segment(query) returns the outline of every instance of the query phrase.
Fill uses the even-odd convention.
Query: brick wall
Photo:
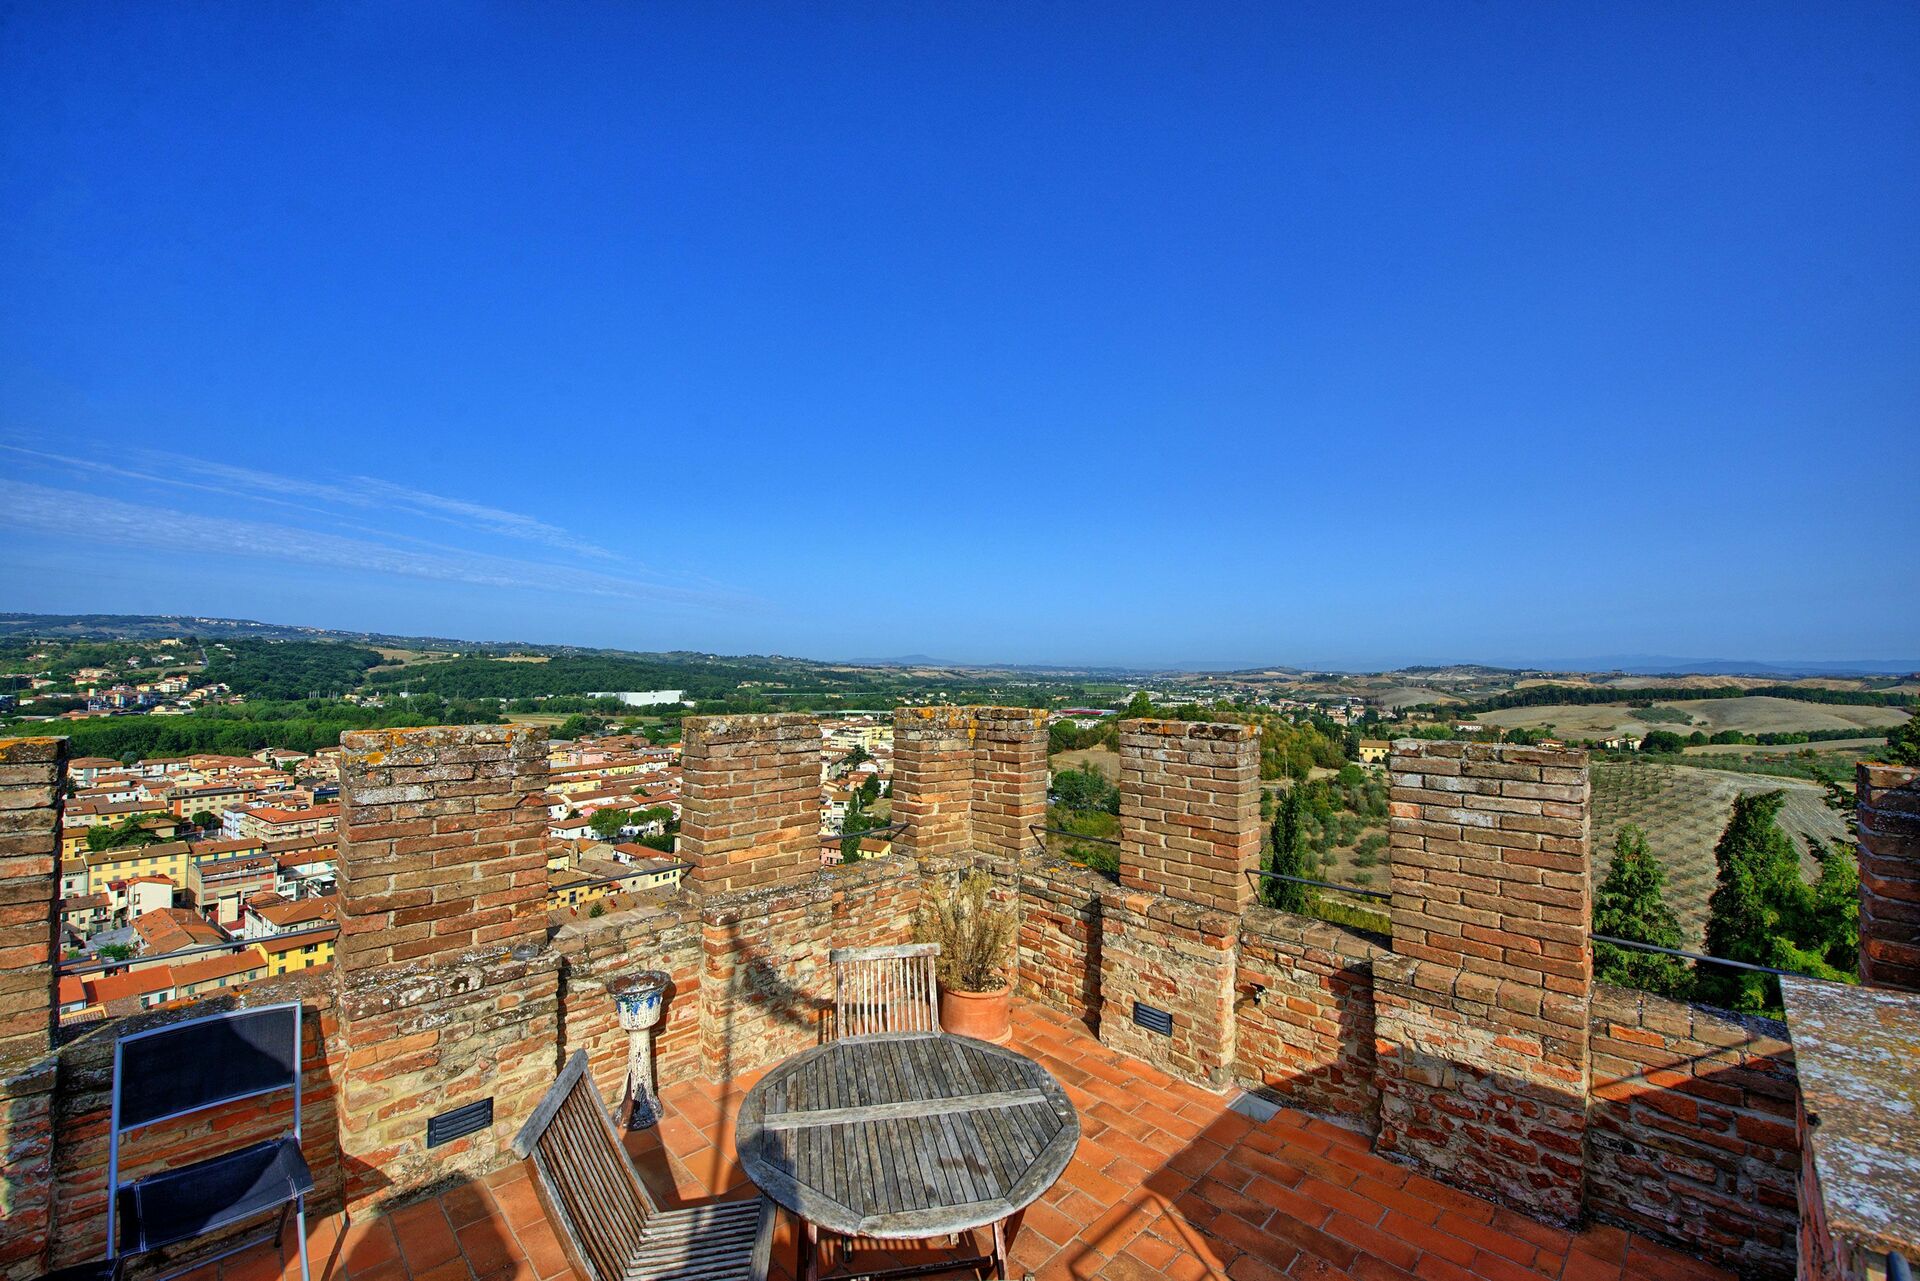
[[[63,738],[0,738],[0,1070],[48,1053],[54,1028],[53,965],[58,956],[57,921],[60,801],[65,781],[67,740]]]
[[[1369,1131],[1377,1129],[1379,1105],[1375,1077],[1375,1033],[1372,966],[1387,950],[1350,930],[1306,917],[1255,907],[1242,920],[1239,940],[1235,1077],[1293,1107],[1350,1118]]]
[[[1590,920],[1588,788],[1585,753],[1478,744],[1397,742],[1391,764],[1392,956],[1375,964],[1377,1058],[1381,1093],[1381,1148],[1406,1157],[1461,1186],[1484,1192],[1548,1221],[1571,1222],[1579,1215],[1589,1066]]]
[[[345,978],[339,1000],[343,1049],[343,1113],[340,1128],[348,1207],[355,1212],[396,1204],[454,1174],[480,1175],[512,1162],[511,1139],[558,1073],[559,958],[543,946],[480,950],[440,964],[389,965],[379,971]],[[429,1149],[426,1128],[432,1116],[491,1097],[495,1103],[492,1126]]]
[[[690,717],[683,724],[683,816],[677,855],[692,865],[687,877],[693,889],[724,893],[789,884],[809,878],[819,864],[821,738],[815,717],[801,714]]]
[[[692,895],[676,894],[649,901],[632,910],[568,924],[556,932],[552,944],[563,960],[561,995],[561,1061],[578,1049],[586,1049],[592,1074],[609,1106],[618,1108],[624,1095],[629,1035],[620,1027],[609,985],[619,978],[654,968],[669,973],[672,981],[653,1037],[655,1078],[663,1085],[703,1075],[700,984],[705,962],[699,909]]]
[[[47,1252],[58,1190],[53,1161],[55,1149],[54,1116],[57,1078],[54,1063],[49,1057],[18,1062],[0,1071],[0,1279],[21,1281],[41,1275],[48,1267]]]
[[[1235,1061],[1234,978],[1239,918],[1177,899],[1118,888],[1104,889],[1101,902],[1101,965],[1099,1037],[1104,1044],[1191,1080],[1222,1089],[1232,1080]],[[1139,1027],[1133,1022],[1135,1002],[1173,1014],[1171,1035],[1164,1035]]]
[[[1862,762],[1856,769],[1859,828],[1858,859],[1860,878],[1860,972],[1863,983],[1920,990],[1920,769]]]
[[[834,947],[877,946],[908,941],[919,900],[919,870],[912,859],[892,857],[820,869],[807,881],[763,892],[707,897],[701,907],[703,967],[699,983],[702,1003],[702,1064],[705,1075],[718,1079],[770,1063],[821,1041],[821,1013],[831,1005],[833,988],[828,953]]]
[[[1258,802],[1258,745],[1256,728],[1247,725],[1129,719],[1119,725],[1121,767],[1120,882],[1124,887],[1159,894],[1229,913],[1239,913],[1253,902],[1251,871],[1257,869],[1261,835]]]
[[[1597,985],[1592,1004],[1592,1103],[1589,1110],[1587,1204],[1593,1216],[1672,1243],[1746,1276],[1792,1277],[1795,1269],[1796,1184],[1800,1171],[1800,1144],[1796,1129],[1796,1078],[1785,1026],[1777,1021],[1680,1003],[1633,990]]]
[[[342,1138],[347,1203],[356,1210],[392,1203],[454,1173],[481,1174],[511,1160],[510,1140],[558,1069],[559,958],[546,946],[544,805],[548,769],[544,732],[523,726],[475,726],[348,733],[343,735],[340,852],[342,935],[334,968],[344,1060]],[[491,1097],[495,1103],[492,1127],[429,1149],[425,1132],[431,1116]]]
[[[1040,850],[1019,862],[1017,915],[1020,923],[1016,946],[1016,994],[1066,1012],[1092,1024],[1098,1019],[1100,1008],[1101,941],[1100,894],[1112,883],[1091,868],[1057,859]]]
[[[58,956],[57,912],[60,811],[68,752],[65,738],[0,738],[0,1157],[0,1278],[31,1277],[44,1270],[53,1215],[54,1071],[47,1059],[54,1035],[54,965]]]
[[[1048,768],[1047,712],[1026,708],[983,706],[896,708],[891,816],[904,827],[895,839],[896,847],[925,859],[968,854],[984,854],[1003,874],[1035,840],[1028,828],[1045,822]]]
[[[1247,725],[1129,719],[1119,725],[1121,758],[1119,886],[1101,886],[1099,952],[1099,1036],[1104,1043],[1184,1077],[1221,1089],[1232,1079],[1235,1060],[1234,981],[1241,913],[1252,900],[1251,877],[1259,852],[1257,732]],[[1136,1004],[1172,1015],[1172,1033],[1162,1034],[1134,1023]]]
[[[342,735],[342,810],[339,835],[342,930],[335,963],[351,975],[387,965],[447,960],[476,947],[534,944],[546,933],[545,794],[547,766],[544,732],[525,726],[475,726],[354,732]]]

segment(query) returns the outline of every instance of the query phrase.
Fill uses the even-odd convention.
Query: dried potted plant
[[[939,944],[941,950],[936,962],[941,1023],[946,1032],[1000,1043],[1010,1039],[1010,990],[1005,966],[1016,927],[1010,912],[990,902],[991,877],[977,871],[961,879],[955,887],[930,889],[916,917],[915,940]]]

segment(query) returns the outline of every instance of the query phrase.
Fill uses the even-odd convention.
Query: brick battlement
[[[1238,1087],[1340,1119],[1353,1139],[1428,1175],[1552,1221],[1595,1218],[1657,1235],[1754,1276],[1791,1276],[1797,1158],[1792,1057],[1776,1025],[1593,985],[1586,936],[1591,868],[1585,755],[1479,744],[1399,743],[1392,761],[1392,938],[1379,938],[1252,904],[1260,846],[1258,740],[1248,725],[1139,720],[1121,724],[1121,865],[1117,880],[1038,852],[1026,828],[1046,821],[1046,716],[1027,709],[941,706],[896,712],[895,856],[830,869],[818,866],[818,726],[806,715],[689,718],[681,853],[694,867],[684,889],[643,896],[633,909],[554,926],[543,911],[545,738],[521,726],[350,733],[342,742],[341,959],[335,967],[137,1016],[147,1026],[236,1002],[299,998],[308,1010],[308,1137],[322,1204],[376,1217],[457,1176],[476,1178],[511,1162],[506,1143],[567,1056],[582,1048],[608,1100],[621,1098],[627,1047],[608,992],[615,980],[646,968],[670,975],[654,1063],[668,1087],[748,1073],[830,1035],[831,948],[904,942],[927,883],[973,866],[989,871],[1019,920],[1011,974],[1018,992],[1084,1023],[1149,1078],[1220,1093]],[[63,741],[0,742],[0,1146],[13,1155],[0,1178],[0,1280],[97,1255],[102,1222],[105,1062],[118,1023],[97,1024],[51,1049],[51,932]],[[1920,879],[1904,829],[1913,774],[1864,776],[1862,952],[1897,968],[1912,942],[1899,885]],[[490,1097],[493,1126],[432,1150],[423,1141],[430,1116]],[[185,1156],[196,1135],[159,1133],[146,1161]],[[1135,1022],[1136,1006],[1168,1016],[1168,1034]]]

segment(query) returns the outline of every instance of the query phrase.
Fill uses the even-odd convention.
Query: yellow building
[[[1363,739],[1358,743],[1359,757],[1362,762],[1368,764],[1385,764],[1391,754],[1391,743],[1386,740],[1371,740]]]
[[[336,941],[339,933],[337,925],[323,931],[309,930],[264,938],[257,942],[257,947],[265,953],[272,974],[279,975],[329,964],[333,961]]]
[[[188,884],[188,867],[192,847],[184,840],[90,852],[85,855],[88,871],[87,893],[105,892],[109,882],[144,875],[157,875],[169,877],[177,887]]]

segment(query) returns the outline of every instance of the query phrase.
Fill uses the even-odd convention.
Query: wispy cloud
[[[0,506],[10,527],[68,538],[138,548],[251,558],[506,589],[546,591],[708,607],[738,607],[748,602],[731,593],[591,569],[453,549],[427,550],[311,530],[288,524],[214,516],[0,478]]]
[[[522,513],[424,491],[374,477],[352,476],[341,482],[272,473],[221,462],[144,450],[132,451],[109,460],[70,453],[56,453],[0,441],[0,449],[58,467],[142,482],[279,504],[331,516],[327,506],[402,513],[603,560],[617,560],[616,554],[553,524]]]

